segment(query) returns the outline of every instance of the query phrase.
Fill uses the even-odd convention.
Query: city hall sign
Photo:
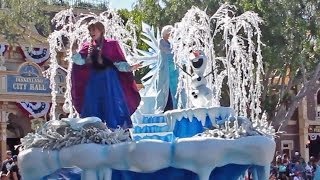
[[[51,93],[50,84],[50,80],[44,77],[43,78],[42,72],[39,66],[36,64],[30,62],[26,62],[21,65],[18,70],[18,74],[16,75],[7,75],[7,93],[18,93],[47,94]]]

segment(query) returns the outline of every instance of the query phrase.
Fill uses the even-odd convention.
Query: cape
[[[77,111],[81,114],[81,110],[84,98],[86,86],[90,75],[91,65],[87,64],[83,65],[78,65],[74,63],[73,65],[71,77],[72,87],[72,93],[71,91],[72,96],[73,104]],[[132,72],[122,72],[118,71],[120,82],[124,93],[125,99],[130,115],[134,113],[140,103],[141,98],[136,85]],[[114,62],[118,62],[125,61],[126,63],[125,57],[118,42],[115,40],[109,39],[105,39],[102,49],[102,56],[107,57],[110,61]],[[86,58],[88,55],[88,50],[90,42],[86,42],[88,43],[84,43],[79,53],[80,53],[83,58]]]

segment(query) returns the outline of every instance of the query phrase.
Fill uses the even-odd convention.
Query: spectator
[[[17,160],[17,156],[15,154],[12,159],[13,159],[14,164],[12,166],[9,171],[9,180],[21,180],[21,177],[19,171]]]
[[[301,156],[299,152],[300,151],[295,151],[294,155],[292,159],[293,164],[294,163],[300,160]]]
[[[275,160],[277,163],[280,159],[281,160],[282,157],[279,151],[276,151],[275,156]]]
[[[319,180],[320,178],[320,170],[319,161],[315,163],[316,167],[314,175],[314,180]]]
[[[288,162],[288,161],[284,159],[281,164],[278,165],[279,179],[282,180],[287,180],[289,175]]]
[[[310,160],[307,164],[305,168],[307,180],[313,180],[314,172],[314,168],[312,164],[312,157],[310,157]]]
[[[276,179],[278,176],[278,166],[277,162],[273,162],[271,165],[270,170],[270,175],[269,180],[276,180]]]
[[[294,180],[304,180],[302,176],[302,173],[298,171],[297,171],[294,176],[293,179]]]
[[[8,173],[10,169],[13,164],[12,156],[12,152],[11,151],[7,151],[6,154],[6,160],[3,161],[1,165],[1,173],[0,171],[1,176],[1,180],[8,180]]]
[[[301,161],[296,161],[294,164],[293,163],[289,169],[290,169],[290,176],[294,176],[293,177],[297,176],[297,172],[299,175],[299,176],[303,177],[303,173],[305,170],[301,163],[299,162]]]
[[[282,159],[282,161],[284,161],[289,164],[290,162],[289,158],[287,154],[283,154]]]

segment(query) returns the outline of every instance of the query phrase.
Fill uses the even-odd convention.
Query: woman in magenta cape
[[[99,117],[102,121],[106,123],[109,128],[116,128],[119,126],[123,128],[128,128],[133,126],[130,118],[131,114],[135,111],[139,104],[141,99],[133,77],[132,70],[138,69],[138,66],[130,66],[126,61],[123,53],[117,41],[109,39],[103,39],[104,27],[100,22],[96,22],[88,27],[93,41],[84,44],[78,54],[74,54],[72,58],[74,62],[73,66],[71,79],[72,83],[72,97],[74,106],[82,118],[94,116]]]

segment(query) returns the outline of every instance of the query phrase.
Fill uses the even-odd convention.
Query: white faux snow
[[[61,121],[67,123],[72,129],[77,130],[81,130],[81,127],[82,129],[84,125],[94,123],[98,123],[100,122],[101,124],[102,120],[100,118],[96,117],[89,117],[85,118],[65,118],[61,119]]]
[[[56,120],[49,121],[42,126],[37,132],[33,133],[28,133],[25,137],[21,138],[21,149],[23,150],[31,148],[41,148],[51,150],[59,150],[63,148],[86,143],[108,144],[112,144],[119,143],[127,141],[131,141],[130,135],[129,131],[119,128],[112,131],[97,117],[89,117],[81,119],[77,118],[66,118],[60,121]]]
[[[76,145],[71,147],[65,148],[59,151],[50,151],[37,148],[28,149],[20,153],[18,157],[19,166],[22,174],[25,180],[31,180],[40,179],[45,176],[52,173],[58,169],[65,167],[76,166],[84,170],[82,180],[91,180],[98,179],[97,174],[103,174],[106,179],[111,179],[111,169],[122,170],[127,170],[137,172],[153,172],[168,167],[172,167],[184,169],[192,171],[198,174],[201,180],[207,180],[211,172],[214,168],[223,166],[228,164],[251,165],[256,165],[265,167],[263,172],[259,172],[261,179],[267,179],[269,167],[272,160],[275,149],[275,143],[272,139],[261,136],[253,136],[232,140],[222,140],[211,138],[195,137],[191,138],[179,139],[171,144],[166,142],[153,140],[145,140],[137,142],[128,142],[111,145],[87,144]]]

